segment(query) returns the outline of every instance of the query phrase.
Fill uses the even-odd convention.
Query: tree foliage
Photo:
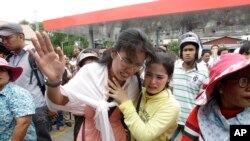
[[[58,46],[62,48],[65,55],[70,56],[72,56],[74,47],[78,47],[82,49],[85,48],[87,48],[89,44],[86,38],[87,37],[82,37],[70,35],[59,33],[49,33],[51,41],[54,47],[58,47]]]
[[[174,55],[179,55],[179,45],[178,41],[171,41],[167,46],[168,51],[171,53],[176,54]]]
[[[104,42],[103,40],[103,46],[106,48],[112,48],[114,43],[115,42],[113,42],[109,40],[105,40]]]
[[[35,23],[31,23],[30,25],[33,30],[36,31],[42,32],[43,31],[43,27],[41,22],[37,22]]]
[[[25,20],[23,20],[18,23],[24,25],[29,25],[29,22]]]
[[[61,47],[63,50],[65,55],[70,56],[72,56],[74,47],[78,47],[84,49],[82,48],[87,48],[89,45],[89,43],[86,37],[82,37],[71,35],[64,34],[62,33],[52,32],[48,32],[48,34],[51,40],[52,44],[55,50],[57,47]],[[31,23],[30,25],[32,29],[36,31],[37,29],[40,33],[41,32],[43,31],[43,27],[41,22],[37,22],[39,23]],[[24,23],[29,24],[28,22],[26,23],[26,21],[22,21],[22,23]]]

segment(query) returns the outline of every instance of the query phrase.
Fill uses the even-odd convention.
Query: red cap
[[[10,66],[6,60],[2,58],[0,58],[0,68],[2,68],[7,69],[10,73],[9,72],[10,78],[11,81],[15,81],[21,74],[23,70],[21,67],[14,67]]]

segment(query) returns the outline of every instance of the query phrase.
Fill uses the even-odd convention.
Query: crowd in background
[[[95,49],[91,48],[83,49],[75,47],[72,56],[65,56],[61,49],[57,48],[55,52],[47,33],[37,33],[37,40],[32,39],[33,46],[25,45],[25,37],[22,27],[17,24],[10,23],[0,26],[0,113],[0,140],[24,141],[52,141],[50,132],[54,124],[59,131],[65,131],[64,111],[69,112],[74,116],[74,141],[90,140],[119,141],[131,140],[144,141],[191,141],[200,140],[211,141],[220,140],[225,141],[229,139],[229,127],[233,124],[249,124],[250,112],[250,42],[247,41],[232,54],[227,48],[213,45],[210,50],[203,50],[202,43],[198,35],[192,32],[183,33],[179,39],[179,55],[170,54],[164,47],[154,47],[144,32],[138,29],[128,29],[121,32],[113,48],[105,49]]]

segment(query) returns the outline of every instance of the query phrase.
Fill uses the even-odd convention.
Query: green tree
[[[43,27],[41,22],[35,22],[37,23],[31,23],[30,25],[31,27],[34,31],[39,30],[37,31],[41,32],[43,31]],[[38,29],[37,30],[37,28],[38,28]]]
[[[59,33],[54,32],[54,33],[49,32],[49,34],[48,32],[51,41],[54,47],[56,47],[61,46],[59,47],[63,46],[63,48],[65,44],[63,43],[66,43],[67,40],[66,39],[67,36],[65,34]]]
[[[173,41],[173,40],[169,43],[168,43],[167,47],[168,51],[176,55],[180,54],[179,53],[179,45],[178,41]]]
[[[84,37],[80,37],[80,40],[82,48],[88,48],[89,44],[87,37],[83,36]]]
[[[85,36],[81,36],[67,35],[67,41],[68,41],[70,45],[75,45],[76,42],[77,44],[77,46],[82,49],[87,48],[88,48],[89,44],[87,38]]]
[[[64,49],[63,50],[64,54],[68,56],[72,56],[73,54],[73,50],[75,46],[76,46],[82,49],[85,48],[87,48],[89,44],[86,38],[87,37],[82,37],[71,35],[70,35],[59,33],[53,32],[55,33],[49,33],[50,38],[52,43],[54,47],[58,47],[59,46]],[[74,45],[77,43],[79,45]]]
[[[86,37],[84,36],[77,36],[60,33],[54,32],[47,32],[51,40],[52,44],[55,50],[58,46],[59,47],[63,48],[64,54],[68,56],[72,56],[74,47],[75,47],[76,42],[78,45],[76,46],[82,48],[80,49],[87,48],[89,45],[89,43]],[[41,22],[37,22],[39,23],[31,23],[30,25],[33,30],[36,30],[37,26],[40,33],[41,32],[43,31],[43,27]],[[26,22],[24,21],[23,21],[24,23]],[[29,24],[28,22],[27,24]]]
[[[65,34],[53,32],[54,33],[50,32],[48,33],[51,41],[54,48],[55,50],[57,47],[61,47],[62,48],[65,55],[70,56],[72,55],[73,49],[72,50],[71,52],[70,49],[67,49],[72,47],[69,47],[75,44],[73,44],[69,41],[68,40],[68,36]]]
[[[23,20],[19,22],[19,24],[24,25],[29,25],[29,22],[25,20]]]
[[[114,43],[112,41],[106,40],[104,41],[103,42],[103,46],[106,48],[112,48]]]

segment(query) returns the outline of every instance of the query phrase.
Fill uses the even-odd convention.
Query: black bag
[[[46,88],[43,74],[41,72],[34,59],[29,55],[28,58],[29,63],[32,71],[31,72],[29,84],[32,84],[32,79],[34,74],[37,80],[37,84],[40,88],[43,95],[45,94]],[[6,59],[9,63],[9,60],[14,54],[12,51],[6,58]],[[33,47],[32,51],[35,52],[35,50]]]

